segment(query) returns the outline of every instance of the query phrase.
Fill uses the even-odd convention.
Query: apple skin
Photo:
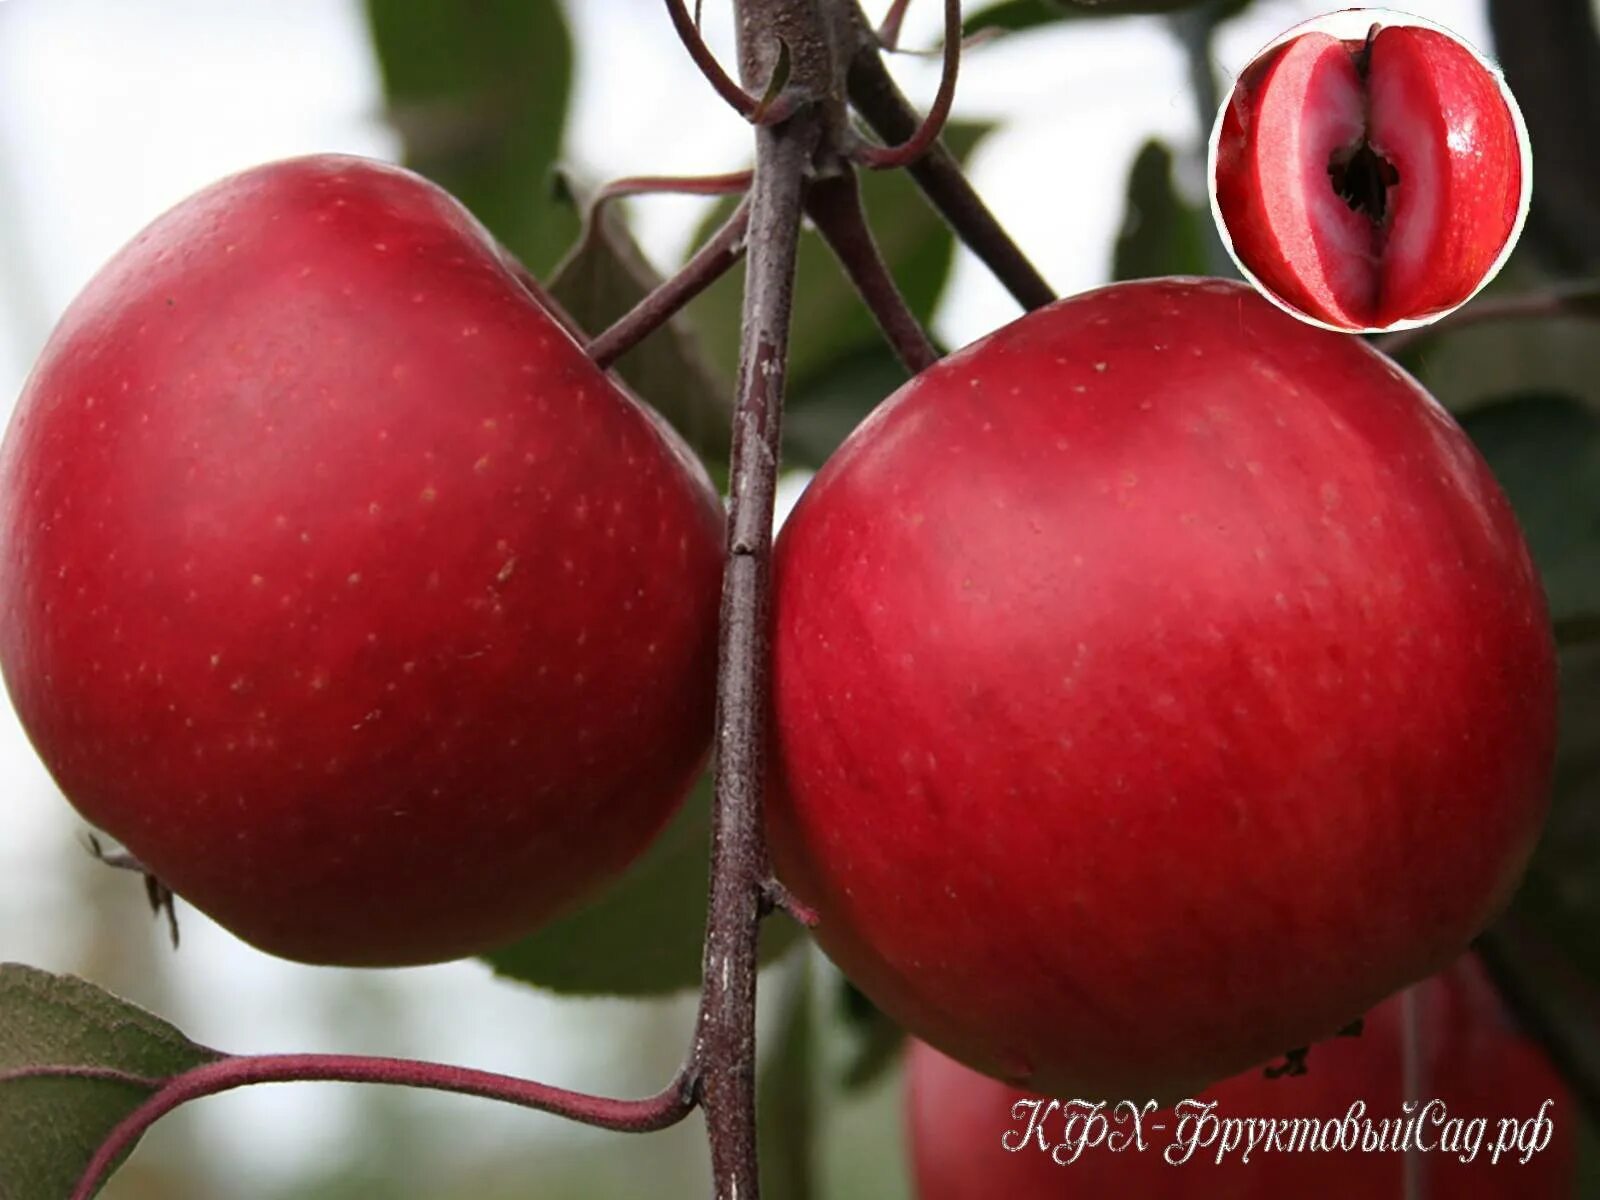
[[[1275,47],[1244,70],[1224,111],[1213,163],[1217,205],[1226,234],[1241,265],[1281,302],[1319,321],[1344,329],[1384,328],[1441,314],[1469,299],[1491,271],[1514,233],[1522,201],[1524,145],[1496,76],[1466,46],[1436,29],[1400,25],[1383,27],[1373,39],[1365,78],[1357,68],[1365,46],[1313,31]],[[1337,194],[1328,172],[1330,157],[1365,144],[1393,166],[1399,178],[1386,189],[1386,211],[1381,222],[1353,209]]]
[[[660,419],[618,389],[516,279],[515,267],[455,199],[408,171],[360,159],[319,155],[252,168],[201,191],[152,223],[104,267],[63,316],[27,385],[0,453],[0,663],[24,727],[67,798],[184,898],[260,949],[315,964],[400,965],[455,958],[512,940],[583,896],[629,862],[672,815],[709,747],[723,537],[719,502],[703,471]]]
[[[1276,1153],[1259,1149],[1245,1162],[1237,1149],[1217,1163],[1215,1146],[1196,1149],[1188,1161],[1172,1166],[1161,1156],[1180,1139],[1172,1110],[1147,1114],[1142,1121],[1145,1150],[1131,1143],[1132,1122],[1113,1127],[1126,1149],[1086,1146],[1075,1162],[1059,1165],[1035,1143],[1024,1143],[1029,1112],[1013,1117],[1012,1104],[1027,1097],[914,1041],[908,1050],[906,1084],[907,1136],[919,1200],[1110,1200],[1117,1197],[1186,1200],[1226,1196],[1234,1200],[1348,1200],[1400,1200],[1405,1194],[1405,1153],[1351,1151]],[[1541,1048],[1513,1026],[1474,956],[1469,956],[1413,989],[1418,1039],[1418,1101],[1441,1100],[1449,1116],[1488,1118],[1486,1141],[1472,1164],[1437,1150],[1414,1155],[1421,1171],[1421,1195],[1463,1200],[1566,1200],[1575,1194],[1577,1104]],[[1404,1117],[1403,1002],[1396,995],[1368,1014],[1360,1037],[1338,1038],[1312,1048],[1306,1074],[1272,1079],[1256,1068],[1202,1092],[1220,1118],[1343,1118],[1358,1099],[1373,1123]],[[1549,1099],[1550,1143],[1522,1165],[1515,1154],[1490,1162],[1500,1118],[1532,1118]],[[1065,1139],[1065,1117],[1056,1113],[1043,1126],[1051,1149]],[[1002,1137],[1013,1131],[1017,1152],[1001,1146]],[[1430,1124],[1424,1134],[1437,1143],[1442,1130]]]
[[[1451,962],[1510,896],[1544,821],[1555,730],[1554,652],[1543,592],[1507,502],[1462,430],[1411,378],[1362,342],[1296,321],[1240,283],[1168,279],[1114,285],[1044,307],[949,357],[906,384],[853,433],[806,490],[775,547],[774,771],[767,820],[778,876],[819,915],[817,941],[862,991],[912,1033],[980,1071],[1049,1094],[1175,1099],[1338,1029],[1385,996]]]

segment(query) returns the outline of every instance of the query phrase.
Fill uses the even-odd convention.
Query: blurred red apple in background
[[[1169,1109],[1143,1114],[1141,1150],[1131,1121],[1110,1125],[1123,1149],[1112,1150],[1092,1135],[1071,1162],[1082,1121],[1068,1138],[1065,1112],[1012,1107],[1026,1098],[1004,1084],[977,1074],[921,1043],[912,1043],[907,1060],[907,1127],[918,1200],[1115,1200],[1199,1200],[1225,1196],[1235,1200],[1348,1200],[1402,1200],[1408,1155],[1392,1150],[1273,1150],[1262,1140],[1247,1157],[1243,1144],[1220,1157],[1217,1142],[1185,1152],[1193,1132],[1179,1132],[1180,1116]],[[1575,1102],[1542,1050],[1513,1026],[1476,959],[1468,955],[1447,971],[1414,987],[1416,1133],[1431,1150],[1412,1154],[1424,1197],[1453,1200],[1563,1200],[1573,1195],[1576,1175]],[[1403,999],[1396,995],[1371,1012],[1359,1037],[1339,1038],[1313,1047],[1305,1075],[1270,1078],[1261,1068],[1236,1076],[1201,1093],[1218,1118],[1340,1121],[1359,1100],[1373,1129],[1407,1118]],[[1452,1136],[1443,1124],[1451,1118],[1486,1118],[1485,1133],[1471,1162],[1462,1162],[1468,1141],[1453,1153],[1438,1149]],[[1539,1138],[1534,1121],[1548,1099],[1548,1144],[1520,1161]],[[1492,1158],[1505,1119],[1507,1139],[1522,1134],[1524,1145]],[[1046,1149],[1027,1137],[1033,1112]],[[1051,1157],[1062,1141],[1061,1164]],[[1283,1133],[1286,1146],[1300,1134]]]
[[[1337,1030],[1391,992],[1450,963],[1511,894],[1542,825],[1555,729],[1553,647],[1541,587],[1508,504],[1465,434],[1405,373],[1361,342],[1294,320],[1239,283],[1173,279],[1114,285],[1039,310],[924,371],[881,406],[821,470],[785,526],[775,554],[775,781],[768,817],[778,874],[820,917],[817,940],[868,997],[913,1033],[969,1065],[1038,1093],[1173,1099]]]
[[[722,538],[719,503],[703,472],[662,422],[619,390],[523,287],[493,241],[453,198],[408,171],[357,159],[326,156],[279,162],[231,177],[186,200],[142,232],[101,271],[61,319],[16,410],[0,462],[0,658],[23,725],[67,797],[181,895],[263,950],[322,964],[404,964],[456,957],[512,939],[572,902],[629,862],[675,809],[709,744]]]

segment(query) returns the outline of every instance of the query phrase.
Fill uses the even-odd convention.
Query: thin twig
[[[1600,281],[1588,280],[1515,295],[1495,296],[1476,299],[1433,323],[1384,335],[1375,339],[1375,346],[1389,356],[1398,355],[1418,343],[1440,334],[1450,333],[1478,324],[1510,320],[1559,318],[1600,319]]]
[[[941,355],[906,302],[880,252],[867,221],[856,176],[847,166],[840,174],[816,182],[808,193],[807,210],[823,239],[827,242],[902,363],[913,376],[932,365]]]
[[[113,1165],[155,1121],[187,1102],[258,1083],[339,1082],[406,1086],[483,1097],[557,1115],[580,1123],[619,1132],[647,1132],[665,1128],[683,1119],[693,1106],[692,1090],[682,1075],[658,1095],[642,1100],[623,1100],[592,1096],[495,1073],[439,1064],[363,1056],[301,1054],[229,1057],[188,1070],[163,1081],[154,1093],[118,1123],[96,1149],[72,1194],[72,1200],[91,1200]],[[36,1074],[61,1073],[62,1069],[46,1067]]]
[[[590,203],[591,220],[602,206],[620,198],[641,195],[675,194],[682,195],[715,196],[742,193],[748,190],[752,179],[752,171],[742,171],[700,176],[632,176],[614,180],[602,186],[595,194]]]
[[[884,50],[891,51],[897,50],[904,18],[909,7],[910,0],[894,0],[877,30],[877,39]]]
[[[730,217],[677,273],[664,281],[617,321],[587,344],[586,353],[600,368],[609,368],[615,361],[666,322],[692,299],[727,272],[745,254],[750,205],[742,201]]]
[[[729,76],[703,39],[695,16],[688,11],[683,0],[666,0],[668,12],[683,45],[702,74],[723,99],[743,117],[750,119],[756,111],[759,101]]]
[[[909,166],[922,158],[937,141],[948,119],[953,103],[959,71],[962,40],[960,0],[944,0],[945,20],[943,62],[940,84],[933,104],[916,130],[898,145],[883,147],[863,143],[857,147],[853,156],[855,160],[872,169],[891,169]]]
[[[932,205],[950,225],[960,240],[969,247],[1023,307],[1032,311],[1055,300],[1054,291],[995,218],[965,176],[953,155],[938,142],[908,169]],[[860,114],[888,143],[906,140],[917,130],[918,116],[890,76],[867,29],[849,74],[849,99]]]

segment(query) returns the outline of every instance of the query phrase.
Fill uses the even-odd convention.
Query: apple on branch
[[[0,459],[0,659],[23,726],[67,797],[174,891],[262,950],[319,964],[394,965],[454,958],[515,939],[624,868],[671,815],[700,769],[710,741],[722,548],[721,507],[704,471],[664,423],[614,384],[519,280],[518,269],[453,197],[408,171],[355,158],[317,155],[246,170],[178,204],[115,256],[68,309],[40,359],[14,415]]]
[[[860,989],[910,1031],[966,1064],[1027,1089],[1059,1095],[1176,1098],[1337,1030],[1392,992],[1449,964],[1511,896],[1544,821],[1555,734],[1555,654],[1542,586],[1507,501],[1464,432],[1403,370],[1359,340],[1293,319],[1238,282],[1168,278],[1117,285],[1056,302],[949,356],[890,396],[824,466],[783,528],[775,559],[774,764],[767,823],[780,878],[819,917],[815,937]]]

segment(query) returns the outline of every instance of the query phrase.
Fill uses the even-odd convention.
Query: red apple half
[[[1324,32],[1307,32],[1272,49],[1243,72],[1225,108],[1214,146],[1213,179],[1221,222],[1240,265],[1278,300],[1305,315],[1340,329],[1382,328],[1432,317],[1461,304],[1477,290],[1506,252],[1523,207],[1525,141],[1499,76],[1466,46],[1441,30],[1413,25],[1374,25],[1366,41],[1340,39]]]
[[[1541,586],[1507,502],[1462,430],[1411,378],[1364,343],[1291,318],[1241,283],[1170,279],[1117,285],[1057,302],[942,360],[889,398],[823,467],[783,529],[775,560],[775,777],[768,818],[779,876],[820,915],[817,940],[863,991],[913,1033],[979,1070],[1054,1095],[1175,1098],[1335,1031],[1391,992],[1450,963],[1511,894],[1544,820],[1555,725],[1554,651]]]
[[[258,947],[302,961],[363,965],[417,963],[468,954],[517,937],[623,868],[671,815],[700,766],[709,742],[722,540],[719,503],[703,472],[661,421],[619,390],[533,298],[486,232],[448,195],[410,172],[358,159],[324,156],[275,163],[228,178],[176,206],[116,255],[67,310],[25,388],[0,455],[0,663],[24,727],[68,799],[185,898]]]
[[[920,1042],[910,1045],[906,1083],[907,1131],[918,1200],[1205,1200],[1225,1196],[1235,1200],[1403,1200],[1407,1168],[1419,1171],[1420,1195],[1447,1200],[1570,1200],[1576,1183],[1576,1103],[1542,1049],[1513,1026],[1475,958],[1469,957],[1370,1012],[1360,1036],[1339,1038],[1312,1047],[1305,1074],[1274,1078],[1255,1068],[1200,1093],[1218,1119],[1312,1120],[1341,1122],[1359,1101],[1376,1137],[1386,1119],[1394,1131],[1383,1149],[1284,1150],[1272,1147],[1258,1125],[1258,1144],[1223,1150],[1220,1127],[1200,1124],[1196,1107],[1186,1129],[1172,1108],[1141,1114],[1138,1143],[1130,1110],[1106,1109],[1106,1126],[1066,1125],[1077,1108],[1048,1109],[1003,1083],[978,1075]],[[1450,1119],[1486,1121],[1476,1153],[1470,1153],[1471,1130],[1450,1130]],[[1405,1030],[1415,1028],[1414,1091],[1409,1094]],[[1404,1141],[1400,1130],[1409,1100],[1417,1120]],[[1284,1123],[1277,1146],[1293,1146],[1300,1134]],[[1495,1156],[1496,1146],[1518,1136],[1523,1142]],[[1408,1154],[1391,1147],[1419,1144],[1428,1148]]]

